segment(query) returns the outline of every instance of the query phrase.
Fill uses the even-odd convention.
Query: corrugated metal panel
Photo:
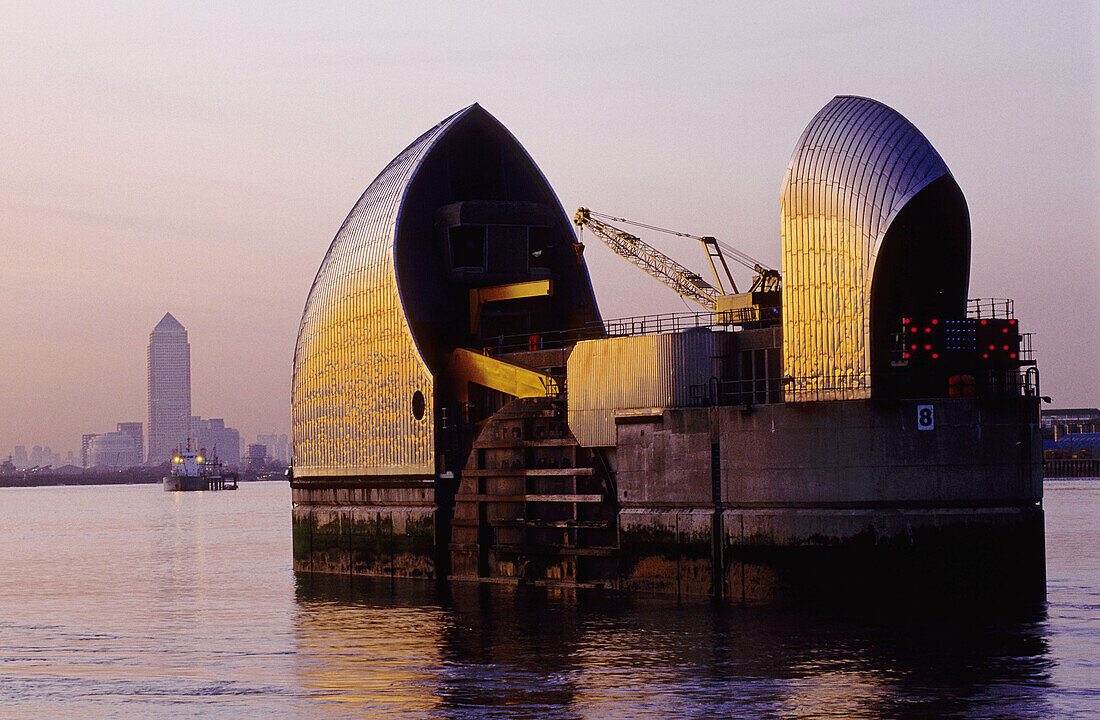
[[[567,405],[569,426],[580,445],[587,447],[616,445],[615,417],[645,411],[658,411],[665,408],[689,406],[691,385],[704,385],[715,373],[713,358],[718,357],[724,333],[695,330],[688,332],[582,341],[575,346],[567,362]]]
[[[486,199],[549,205],[559,240],[574,242],[568,218],[538,167],[506,128],[475,104],[440,122],[398,155],[367,188],[334,238],[310,290],[299,329],[292,385],[293,463],[297,477],[344,475],[427,475],[435,473],[435,403],[451,403],[455,398],[437,393],[431,362],[451,351],[449,335],[439,342],[428,328],[466,322],[466,307],[455,307],[443,262],[433,243],[431,212],[457,200]],[[586,266],[563,246],[551,267],[554,286],[568,291],[551,297],[551,331],[599,320]],[[501,187],[454,187],[466,175],[479,177],[495,164],[486,158],[496,158]],[[462,297],[470,289],[459,282]],[[465,196],[485,192],[486,198]],[[422,393],[423,406],[413,398]]]
[[[334,238],[313,283],[304,310],[295,351],[292,399],[293,462],[296,476],[427,474],[434,473],[434,442],[433,377],[413,338],[399,293],[394,260],[394,241],[403,202],[416,172],[435,145],[473,105],[440,122],[397,156],[367,188]],[[413,396],[422,392],[426,408],[419,420],[413,413]]]
[[[783,292],[784,373],[795,379],[786,390],[787,401],[865,398],[870,396],[870,291],[878,249],[892,221],[911,198],[935,180],[951,173],[925,137],[900,114],[879,102],[861,97],[838,96],[825,106],[806,128],[791,158],[784,184],[781,215]]]

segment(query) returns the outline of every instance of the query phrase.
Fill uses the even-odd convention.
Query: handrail
[[[972,298],[967,300],[967,317],[979,319],[983,318],[992,319],[1014,319],[1014,300],[1006,298]]]
[[[731,323],[719,322],[718,313],[707,311],[694,312],[668,313],[623,317],[590,323],[573,329],[505,335],[483,339],[482,350],[488,354],[510,353],[536,349],[542,350],[557,349],[570,346],[581,340],[598,339],[611,337],[639,336],[691,330],[701,328],[722,328]],[[745,308],[750,313],[753,308]]]

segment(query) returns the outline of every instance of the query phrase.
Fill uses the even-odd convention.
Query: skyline
[[[328,245],[360,194],[391,158],[419,134],[460,108],[477,101],[509,127],[534,158],[570,214],[579,205],[686,232],[712,235],[776,267],[779,261],[779,194],[789,158],[806,123],[836,94],[874,96],[910,118],[939,150],[967,199],[973,228],[970,297],[1013,297],[1024,332],[1033,332],[1044,392],[1059,406],[1100,406],[1096,364],[1100,218],[1096,204],[1100,139],[1096,60],[1100,21],[1091,2],[1044,8],[1029,5],[912,3],[888,12],[871,3],[841,8],[762,4],[733,10],[648,4],[627,15],[612,6],[563,5],[552,15],[487,2],[458,9],[397,5],[322,11],[284,9],[259,19],[233,9],[182,11],[57,3],[14,10],[0,37],[7,49],[0,67],[10,97],[0,124],[12,147],[0,169],[6,253],[0,269],[0,338],[10,357],[0,375],[0,447],[38,444],[73,450],[83,433],[145,416],[144,341],[156,320],[169,311],[188,328],[192,345],[193,413],[230,419],[245,436],[288,432],[292,351],[306,294]],[[586,257],[604,318],[685,309],[679,298],[586,237]],[[647,234],[643,237],[700,273],[706,264],[698,247]]]

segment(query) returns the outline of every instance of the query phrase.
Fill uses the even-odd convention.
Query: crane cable
[[[703,237],[646,224],[620,217],[612,216],[589,210],[591,216],[599,219],[627,224],[680,237],[688,238],[703,241]],[[747,268],[758,272],[762,269],[771,269],[751,256],[715,238],[715,243],[734,260]]]

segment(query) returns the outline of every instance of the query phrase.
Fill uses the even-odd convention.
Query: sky
[[[332,238],[364,189],[394,156],[426,129],[476,101],[506,125],[534,158],[570,214],[577,206],[718,239],[779,268],[779,196],[789,157],[806,123],[836,94],[866,95],[888,104],[916,124],[942,156],[967,197],[973,228],[970,297],[1011,297],[1023,330],[1032,332],[1043,388],[1057,407],[1100,406],[1100,2],[761,2],[393,3],[3,2],[0,45],[0,455],[19,445],[78,451],[81,433],[113,431],[118,421],[147,421],[146,347],[152,327],[169,311],[188,329],[192,350],[192,414],[224,418],[250,441],[257,433],[288,432],[293,345],[307,292]],[[585,253],[604,318],[685,310],[684,301],[589,238]],[[702,273],[707,261],[695,241],[645,234],[643,238]]]

